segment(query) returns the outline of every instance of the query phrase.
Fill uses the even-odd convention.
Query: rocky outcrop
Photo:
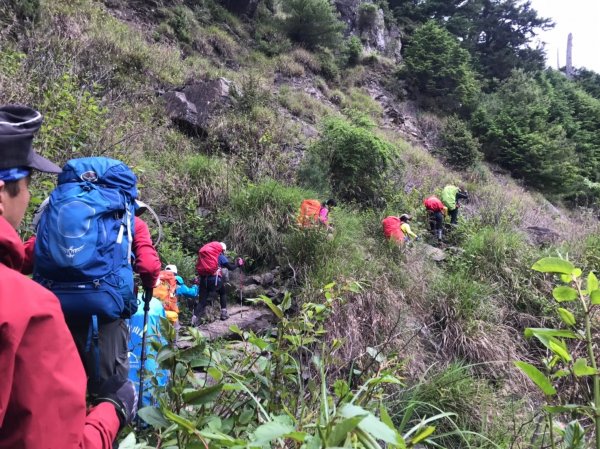
[[[245,275],[236,271],[230,274],[230,283],[239,296],[241,286],[242,300],[255,298],[261,295],[264,295],[274,299],[281,299],[283,296],[284,288],[281,284],[279,267],[275,269],[261,274]]]
[[[401,59],[401,41],[399,28],[394,24],[386,24],[383,10],[369,1],[364,2],[360,0],[335,0],[335,4],[342,21],[346,23],[348,35],[353,34],[359,36],[367,53],[371,53],[375,52],[384,55],[393,59],[399,63]]]
[[[219,114],[225,109],[230,107],[232,103],[230,92],[231,82],[223,78],[201,82],[197,82],[186,86],[180,90],[166,92],[163,96],[166,111],[168,116],[179,126],[182,131],[192,135],[204,135],[210,124],[211,118]]]

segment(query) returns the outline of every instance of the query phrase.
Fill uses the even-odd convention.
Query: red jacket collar
[[[20,271],[25,257],[25,254],[23,244],[19,236],[13,227],[8,223],[6,219],[0,216],[0,262],[10,268]]]

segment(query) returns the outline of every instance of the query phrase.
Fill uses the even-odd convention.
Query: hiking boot
[[[198,323],[198,317],[197,319],[196,315],[193,315],[191,319],[191,324],[192,326],[196,326]]]
[[[229,317],[229,315],[227,309],[221,309],[221,311],[220,320],[224,321],[228,319]]]

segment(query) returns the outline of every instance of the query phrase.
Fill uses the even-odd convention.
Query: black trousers
[[[444,217],[441,211],[434,212],[430,211],[429,214],[429,223],[431,231],[433,231],[443,229],[443,225]]]
[[[128,343],[129,339],[129,329],[127,323],[122,318],[110,322],[98,324],[98,330],[99,366],[97,366],[94,345],[92,341],[87,349],[90,322],[86,320],[67,320],[67,324],[72,334],[88,378],[88,393],[94,395],[98,393],[99,388],[103,382],[113,375],[118,374],[127,379],[129,372]],[[100,378],[95,379],[97,372]]]
[[[199,318],[204,315],[205,310],[210,293],[217,292],[219,295],[221,309],[227,309],[227,289],[226,285],[223,281],[222,277],[218,276],[203,276],[199,278],[198,288],[199,286],[199,300],[194,309],[194,315]]]
[[[459,211],[458,207],[452,210],[449,210],[449,214],[451,219],[451,224],[458,224],[458,211]]]

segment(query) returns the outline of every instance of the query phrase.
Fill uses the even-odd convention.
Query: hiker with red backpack
[[[405,236],[401,228],[401,222],[399,217],[395,216],[388,216],[382,220],[383,231],[385,237],[388,241],[396,243],[398,245],[403,245],[405,238]]]
[[[137,311],[138,303],[133,277],[134,271],[138,273],[145,291],[150,292],[156,283],[161,265],[147,225],[138,215],[143,209],[137,203],[137,178],[128,166],[120,161],[103,157],[88,157],[68,161],[58,179],[58,184],[40,214],[36,236],[28,241],[28,246],[33,246],[33,279],[57,295],[67,322],[88,375],[88,392],[94,397],[105,380],[116,374],[126,378],[129,371],[128,345],[129,329],[125,320]]]
[[[443,229],[444,221],[444,217],[447,213],[447,209],[440,199],[433,195],[424,200],[423,203],[425,207],[428,214],[428,219],[431,231],[434,233],[437,239],[438,243],[442,243]]]
[[[196,325],[203,318],[208,297],[211,292],[216,292],[219,294],[221,310],[220,319],[224,321],[229,318],[227,310],[227,289],[223,277],[223,268],[232,271],[243,266],[244,262],[242,258],[237,259],[235,264],[231,263],[225,254],[227,248],[225,243],[213,241],[201,247],[198,252],[198,260],[196,265],[196,269],[198,276],[199,300],[194,310],[194,314],[192,318],[192,325]]]
[[[60,174],[60,168],[32,151],[32,141],[43,120],[40,113],[27,107],[10,105],[0,107],[0,377],[0,449],[76,448],[99,449],[111,449],[119,430],[130,423],[135,413],[137,400],[134,384],[125,377],[113,376],[104,383],[94,401],[95,405],[88,410],[86,403],[86,374],[72,337],[66,325],[59,301],[54,294],[20,273],[25,257],[24,247],[16,231],[22,220],[30,199],[28,188],[33,170]]]

